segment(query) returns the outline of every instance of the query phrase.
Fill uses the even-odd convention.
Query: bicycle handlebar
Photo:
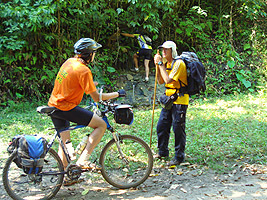
[[[107,101],[103,101],[96,103],[97,102],[91,103],[91,105],[86,107],[87,109],[89,108],[90,110],[93,105],[93,110],[98,110],[100,111],[102,115],[108,113],[108,112],[112,112],[114,115],[115,107],[116,107],[120,104],[110,102],[108,99]]]
[[[97,102],[92,102],[89,107],[88,105],[86,108],[86,109],[90,110],[97,114],[101,117],[103,117],[106,113],[111,112],[113,114],[115,113],[115,109],[118,108],[130,108],[133,106],[126,104],[121,104],[109,102],[111,101],[109,100],[105,101],[103,101],[96,103]]]

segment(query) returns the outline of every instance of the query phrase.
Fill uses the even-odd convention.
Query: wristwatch
[[[159,60],[158,65],[162,65],[163,63],[164,62],[160,61]]]

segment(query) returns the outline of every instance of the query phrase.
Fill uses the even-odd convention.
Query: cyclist
[[[61,67],[57,75],[52,93],[49,100],[48,105],[56,107],[58,109],[50,116],[57,131],[69,126],[70,122],[73,122],[82,125],[88,126],[94,129],[90,135],[85,150],[83,151],[76,164],[82,166],[86,166],[90,165],[89,158],[93,150],[100,141],[106,129],[106,124],[102,118],[92,112],[78,106],[82,99],[84,93],[89,94],[95,102],[111,99],[118,97],[125,96],[126,92],[122,89],[117,92],[99,94],[96,88],[97,83],[93,81],[93,77],[91,71],[87,65],[94,60],[95,55],[98,48],[103,46],[90,38],[82,38],[74,44],[74,50],[75,56],[66,60]],[[64,168],[67,168],[68,163],[61,147],[60,147],[58,153],[63,162]],[[61,137],[65,145],[66,140],[70,140],[70,131],[65,131],[61,133]]]

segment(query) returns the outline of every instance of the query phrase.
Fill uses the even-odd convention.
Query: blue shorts
[[[85,109],[78,106],[76,106],[76,107],[68,111],[63,111],[58,109],[50,115],[56,130],[58,131],[65,128],[70,126],[70,122],[73,122],[78,124],[76,125],[81,125],[88,126],[94,114],[93,112]]]

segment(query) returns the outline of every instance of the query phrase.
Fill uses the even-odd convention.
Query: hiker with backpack
[[[176,59],[177,55],[176,44],[172,41],[165,41],[162,45],[158,47],[162,52],[162,57],[159,53],[154,56],[154,62],[157,68],[158,72],[157,80],[159,84],[165,84],[166,91],[164,95],[162,95],[161,100],[164,104],[169,104],[165,107],[166,105],[162,108],[157,126],[158,148],[158,153],[153,157],[156,159],[160,159],[164,157],[169,157],[169,150],[168,146],[169,142],[171,125],[173,127],[173,131],[175,136],[175,157],[167,164],[170,166],[174,165],[178,165],[184,161],[185,157],[186,133],[185,131],[186,113],[189,102],[189,94],[184,94],[180,93],[180,87],[187,85],[187,71],[185,63],[182,59]]]
[[[149,80],[149,63],[152,57],[152,40],[147,36],[139,33],[133,34],[125,33],[121,33],[121,35],[128,37],[137,38],[140,48],[133,56],[134,63],[135,67],[135,71],[137,72],[139,71],[138,60],[139,57],[142,56],[144,57],[145,75],[145,80],[143,81],[148,82]]]

